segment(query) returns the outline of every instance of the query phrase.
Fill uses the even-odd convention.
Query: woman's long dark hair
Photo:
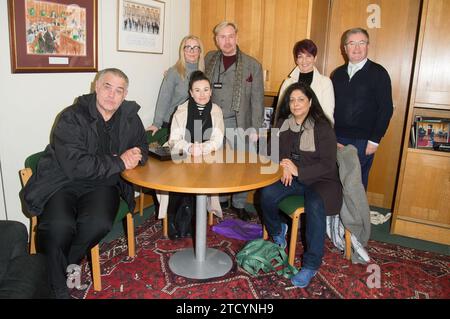
[[[279,118],[284,120],[288,118],[291,113],[289,103],[291,95],[293,91],[298,90],[302,92],[311,102],[311,106],[307,115],[305,119],[312,117],[316,121],[320,119],[324,119],[327,123],[331,124],[329,120],[325,115],[316,95],[309,85],[301,81],[292,84],[287,88],[282,98],[283,99],[281,105],[280,104]]]

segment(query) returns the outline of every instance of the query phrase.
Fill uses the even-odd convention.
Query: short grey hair
[[[238,29],[236,24],[232,22],[224,21],[215,26],[215,27],[213,31],[215,36],[217,36],[220,31],[226,27],[230,26],[234,29],[236,34],[238,33]]]
[[[364,34],[367,38],[367,42],[369,45],[370,40],[368,32],[364,29],[359,27],[355,28],[352,28],[345,31],[342,40],[343,38],[343,45],[347,45],[347,41],[350,36],[350,35],[360,33]]]
[[[114,74],[114,75],[119,77],[123,79],[124,80],[126,85],[126,89],[128,89],[129,84],[129,80],[127,75],[121,70],[117,68],[107,68],[98,72],[97,77],[97,81],[98,81],[104,76],[108,73]]]

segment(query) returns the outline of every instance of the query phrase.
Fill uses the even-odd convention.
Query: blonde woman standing
[[[183,104],[189,97],[189,91],[188,84],[191,73],[198,70],[204,71],[204,49],[201,41],[197,36],[189,35],[182,39],[179,49],[179,58],[175,65],[167,71],[162,83],[157,102],[154,115],[153,124],[146,129],[154,133],[163,127],[169,128],[171,117],[177,106]]]

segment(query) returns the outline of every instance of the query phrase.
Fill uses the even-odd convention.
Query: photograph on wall
[[[119,9],[118,16],[118,51],[126,51],[148,53],[163,53],[164,37],[164,25],[165,3],[161,1],[145,0],[119,0],[118,5]]]
[[[11,50],[12,54],[12,73],[21,72],[97,72],[97,1],[83,0],[58,1],[22,0],[9,1]]]

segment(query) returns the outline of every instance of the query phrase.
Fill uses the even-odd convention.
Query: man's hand
[[[152,137],[159,129],[159,128],[153,125],[149,126],[146,130],[148,131],[152,131]]]
[[[368,141],[365,153],[367,156],[375,153],[378,147],[378,146],[373,144],[369,142]]]
[[[344,148],[344,145],[339,143],[337,143],[337,148],[340,149]]]
[[[126,169],[132,169],[136,167],[141,159],[142,159],[142,156],[140,148],[136,147],[129,149],[123,153],[120,157],[124,163]]]

